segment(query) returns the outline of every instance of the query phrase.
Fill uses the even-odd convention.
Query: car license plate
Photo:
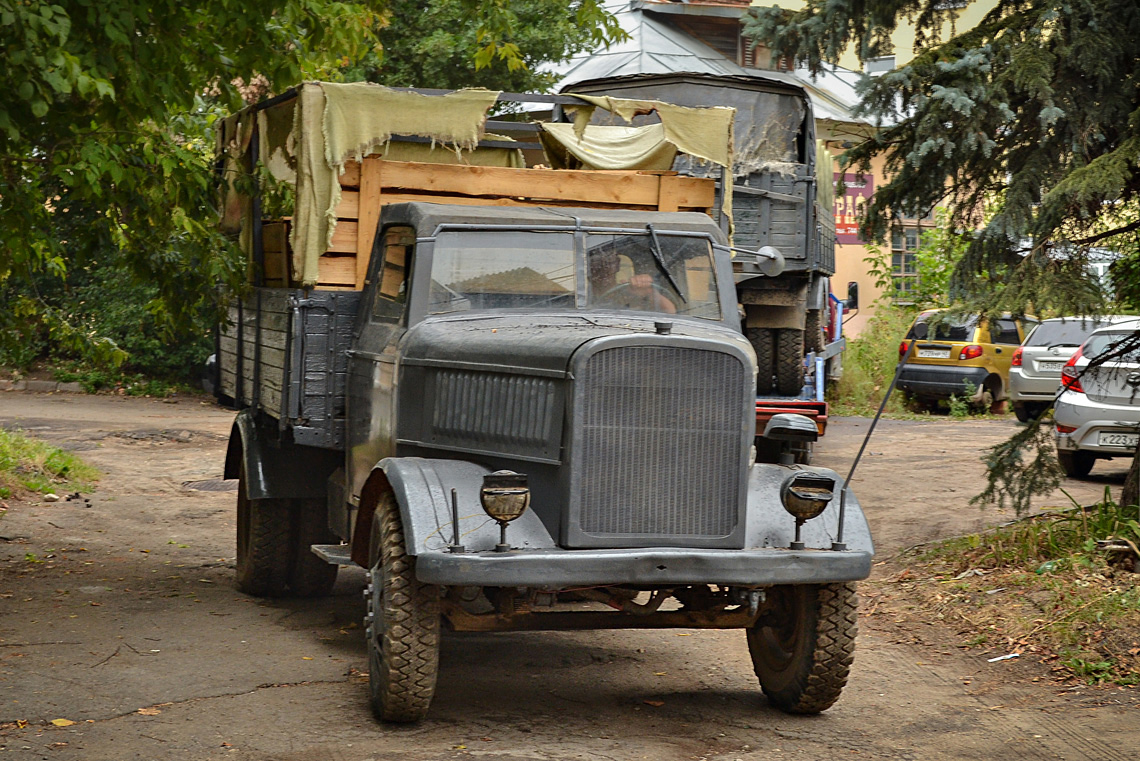
[[[1140,440],[1140,433],[1115,433],[1101,432],[1098,436],[1098,444],[1101,446],[1118,446],[1122,447],[1135,448]]]
[[[917,354],[918,358],[930,358],[947,359],[950,355],[950,349],[927,349],[919,348]]]
[[[1061,362],[1056,362],[1042,361],[1038,363],[1038,370],[1042,372],[1057,372],[1061,371],[1065,363]]]

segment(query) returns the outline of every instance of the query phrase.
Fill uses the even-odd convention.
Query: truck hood
[[[717,323],[662,315],[624,315],[620,317],[593,314],[539,313],[524,313],[430,317],[409,329],[403,338],[400,354],[402,363],[411,365],[480,367],[484,369],[562,377],[567,374],[569,359],[580,346],[594,339],[618,335],[655,334],[657,322],[672,322],[671,335],[707,339],[733,344],[754,357],[752,347],[741,334]]]

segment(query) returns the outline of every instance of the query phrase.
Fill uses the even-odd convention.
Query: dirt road
[[[1012,661],[988,663],[984,654],[958,649],[961,637],[946,624],[905,620],[889,608],[866,607],[853,676],[839,704],[819,717],[788,717],[768,707],[753,677],[742,633],[651,631],[453,635],[444,640],[439,690],[428,720],[411,728],[375,724],[366,706],[366,657],[361,629],[363,572],[342,573],[333,597],[318,601],[262,601],[233,589],[233,491],[216,491],[232,414],[193,398],[168,402],[108,397],[0,393],[0,426],[14,426],[79,452],[106,474],[90,502],[10,503],[0,535],[0,759],[123,760],[358,761],[396,759],[706,759],[710,761],[852,757],[883,759],[1131,759],[1140,745],[1136,691],[1057,687],[1038,663]],[[855,484],[876,532],[881,563],[903,547],[1009,519],[966,505],[981,483],[979,452],[1011,433],[1013,422],[887,421],[873,441]],[[845,471],[868,420],[840,419],[817,451],[817,462]],[[1090,500],[1123,482],[1124,463],[1097,465],[1095,482],[1069,485],[1079,500]],[[898,569],[877,565],[877,577]]]

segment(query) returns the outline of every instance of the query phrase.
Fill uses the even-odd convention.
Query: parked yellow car
[[[899,379],[898,386],[920,405],[933,406],[937,401],[956,396],[966,398],[972,406],[997,412],[1003,411],[1008,392],[1011,361],[1015,350],[1039,321],[1030,317],[1016,319],[1005,313],[992,324],[975,316],[947,316],[935,320],[935,315],[945,310],[926,310],[918,315],[899,348],[900,362],[914,339],[914,324],[927,323],[931,325],[928,337],[919,341]]]

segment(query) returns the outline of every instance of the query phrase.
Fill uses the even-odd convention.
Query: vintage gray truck
[[[317,596],[329,592],[343,563],[368,569],[365,603],[371,706],[382,721],[417,721],[427,713],[435,689],[441,627],[467,632],[664,627],[743,629],[760,686],[773,706],[794,713],[818,713],[835,703],[848,677],[856,636],[856,581],[869,575],[873,548],[861,507],[835,471],[795,464],[791,447],[817,437],[817,426],[802,415],[774,415],[761,435],[786,451],[778,463],[755,463],[755,354],[742,329],[733,269],[777,274],[784,264],[773,252],[734,252],[721,226],[710,215],[716,200],[712,182],[661,170],[595,171],[519,167],[530,146],[479,133],[446,165],[435,143],[461,144],[463,128],[370,126],[368,141],[339,137],[335,120],[361,100],[379,99],[378,115],[412,107],[455,113],[446,96],[367,89],[310,83],[234,116],[222,126],[220,168],[249,173],[276,161],[275,178],[296,183],[291,215],[274,219],[262,197],[247,197],[240,182],[224,182],[236,234],[249,253],[251,287],[236,303],[219,336],[219,392],[239,408],[226,456],[225,477],[237,479],[237,584],[247,594]],[[401,134],[419,158],[392,159]],[[337,221],[313,237],[304,226]],[[330,175],[341,187],[321,196]],[[315,240],[317,263],[302,256]]]

